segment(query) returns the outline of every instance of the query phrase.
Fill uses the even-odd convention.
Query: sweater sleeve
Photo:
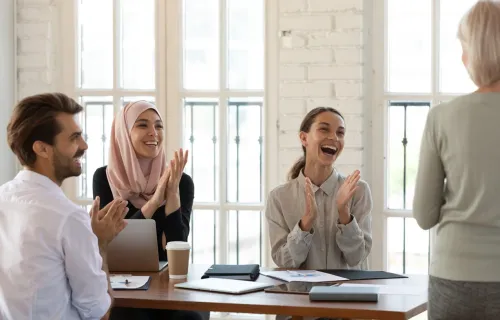
[[[422,137],[420,149],[419,163],[417,173],[414,198],[413,203],[413,215],[420,227],[425,230],[429,229],[436,225],[439,220],[441,207],[444,201],[443,195],[445,175],[444,167],[440,155],[437,131],[436,111],[436,107],[430,109],[426,122],[424,131]]]
[[[93,200],[98,196],[100,197],[100,209],[104,208],[108,204],[114,200],[114,198],[110,186],[106,173],[106,165],[96,170],[93,176]],[[128,207],[133,210],[127,214],[127,219],[145,219],[145,218],[141,211],[135,208],[129,203]]]
[[[358,183],[359,188],[353,197],[351,211],[352,221],[343,226],[338,220],[337,225],[338,231],[336,234],[336,241],[348,265],[352,267],[359,265],[365,260],[371,251],[372,245],[372,229],[371,224],[372,218],[371,214],[373,206],[371,191],[368,185],[365,181],[360,180]]]
[[[308,232],[302,230],[299,226],[299,220],[291,230],[287,227],[284,217],[285,213],[281,208],[279,196],[276,191],[272,190],[269,195],[266,204],[265,214],[268,225],[271,248],[271,256],[276,265],[281,268],[299,268],[306,260],[312,245],[314,232],[314,227]]]
[[[153,218],[165,234],[167,242],[174,241],[187,241],[190,230],[190,223],[194,198],[194,184],[192,178],[183,172],[179,186],[180,200],[181,204],[179,209],[167,216],[165,216],[165,210],[163,205],[160,210],[157,210],[153,216]]]

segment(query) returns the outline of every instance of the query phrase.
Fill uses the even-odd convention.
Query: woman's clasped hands
[[[339,220],[340,223],[345,225],[351,222],[352,218],[350,211],[350,204],[353,197],[358,188],[358,183],[360,179],[360,170],[355,170],[352,174],[347,177],[341,185],[336,194],[336,206],[338,210]],[[307,176],[305,179],[305,188],[306,210],[305,214],[302,217],[299,225],[302,230],[309,232],[312,228],[318,214],[317,206],[311,180]]]
[[[154,194],[150,201],[156,208],[160,207],[165,201],[165,213],[168,215],[179,209],[180,205],[179,184],[186,164],[188,159],[188,150],[184,151],[181,149],[175,152],[174,158],[170,162],[168,167],[159,180],[158,185]]]

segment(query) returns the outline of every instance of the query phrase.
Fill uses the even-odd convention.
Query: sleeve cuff
[[[350,236],[354,236],[358,235],[363,232],[362,231],[359,226],[355,217],[351,214],[351,220],[347,225],[341,224],[339,220],[337,220],[337,226],[339,229],[342,235]]]
[[[137,210],[129,219],[145,219],[145,217],[142,212],[141,210]]]
[[[308,246],[311,244],[313,235],[315,231],[314,232],[314,227],[308,232],[301,229],[299,225],[300,221],[295,225],[291,233],[291,239],[296,242],[299,242],[304,241]]]
[[[164,206],[162,212],[163,213],[163,217],[165,217],[165,221],[171,222],[175,222],[173,221],[180,223],[182,220],[181,208],[180,208],[175,211],[171,213],[167,216],[164,213]]]
[[[112,304],[111,298],[108,292],[106,292],[105,299],[105,300],[102,306],[101,312],[99,312],[103,315],[100,317],[104,317],[108,311],[111,307],[111,302]]]

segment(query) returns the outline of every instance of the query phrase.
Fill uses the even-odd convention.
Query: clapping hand
[[[350,210],[349,205],[351,200],[358,188],[358,182],[360,178],[360,170],[355,170],[352,174],[348,176],[342,184],[337,193],[336,199],[336,203],[339,213],[339,219],[342,224],[346,224],[350,222],[351,218]]]
[[[160,178],[154,194],[148,202],[140,209],[146,218],[151,218],[157,209],[165,203],[165,212],[167,216],[177,210],[180,206],[179,183],[186,163],[188,158],[188,152],[181,149],[175,153],[174,159],[171,160],[169,166]]]
[[[127,201],[120,199],[116,199],[106,205],[103,209],[99,210],[100,204],[100,198],[96,197],[91,208],[90,213],[92,230],[98,239],[100,246],[105,246],[117,236],[126,226],[127,222],[124,218],[128,210],[127,205]]]
[[[169,175],[165,191],[165,197],[166,201],[165,212],[167,215],[177,210],[180,206],[179,184],[186,164],[188,159],[188,150],[185,151],[181,148],[180,150],[175,152],[174,158],[170,162],[169,171]]]
[[[150,200],[150,201],[154,206],[154,210],[162,205],[165,200],[166,189],[171,172],[170,169],[167,169],[160,178],[154,194]]]
[[[305,189],[306,207],[306,211],[300,222],[300,226],[302,230],[306,231],[310,231],[315,220],[317,216],[317,205],[315,199],[315,195],[312,189],[312,183],[310,179],[306,177],[305,180]]]

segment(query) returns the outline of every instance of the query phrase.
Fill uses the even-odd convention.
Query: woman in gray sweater
[[[357,169],[350,175],[346,177],[334,170],[333,165],[343,151],[346,128],[343,117],[335,108],[319,107],[310,111],[303,120],[299,131],[299,136],[304,154],[291,169],[288,182],[273,189],[269,194],[265,213],[269,227],[272,258],[278,267],[287,268],[328,269],[367,269],[366,260],[372,245],[371,222],[372,198],[368,184],[360,179],[360,173]]]
[[[463,18],[459,27],[458,35],[463,49],[462,60],[471,78],[478,88],[475,92],[431,108],[422,138],[420,157],[413,208],[415,219],[424,230],[436,226],[436,235],[430,267],[428,316],[430,320],[443,319],[500,319],[500,147],[500,1],[478,1]]]

